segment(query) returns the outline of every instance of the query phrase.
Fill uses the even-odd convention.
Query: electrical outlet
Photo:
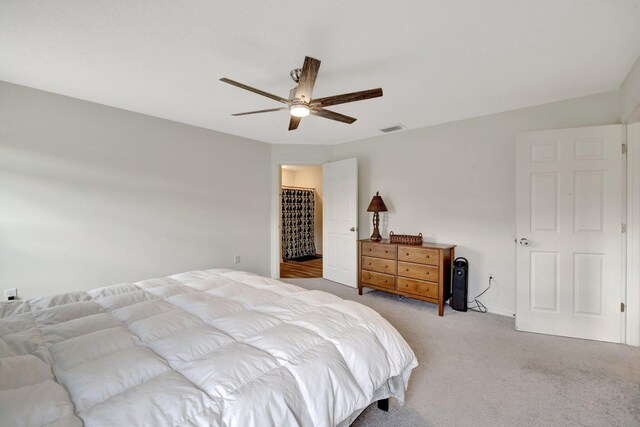
[[[241,261],[240,255],[235,255],[234,258],[234,262],[235,264],[239,264]]]
[[[17,288],[14,288],[10,289],[6,289],[4,292],[4,297],[5,301],[12,301],[17,299]]]

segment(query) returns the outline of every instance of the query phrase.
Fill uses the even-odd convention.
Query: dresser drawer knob
[[[426,255],[426,258],[430,258],[430,256],[428,255]]]
[[[411,254],[407,253],[406,252],[406,256],[409,256]]]
[[[388,250],[385,250],[385,253],[388,253]]]

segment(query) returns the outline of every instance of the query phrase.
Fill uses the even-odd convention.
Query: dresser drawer
[[[438,294],[439,285],[437,283],[399,277],[398,280],[398,290],[431,298],[437,299],[439,295]]]
[[[398,260],[403,261],[433,265],[439,265],[439,251],[432,249],[418,247],[414,247],[398,246]]]
[[[426,280],[437,282],[439,281],[439,271],[437,267],[426,265],[412,263],[402,262],[398,262],[398,275],[401,276],[417,279]]]
[[[361,275],[361,281],[364,283],[388,288],[393,289],[395,288],[395,276],[387,274],[372,272],[370,271],[362,270]]]
[[[395,260],[391,260],[364,256],[362,259],[362,269],[390,274],[396,274],[396,264]]]
[[[362,255],[367,256],[387,259],[391,259],[395,260],[397,252],[397,247],[392,245],[387,245],[376,243],[362,243]]]

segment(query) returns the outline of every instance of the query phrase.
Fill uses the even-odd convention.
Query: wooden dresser
[[[428,243],[420,245],[412,245],[392,244],[385,240],[378,242],[365,239],[358,242],[359,252],[358,290],[360,295],[365,287],[418,299],[438,304],[439,315],[443,316],[445,303],[451,296],[451,274],[455,245]]]

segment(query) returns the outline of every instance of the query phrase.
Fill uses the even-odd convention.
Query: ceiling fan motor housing
[[[301,68],[297,68],[292,70],[291,69],[290,76],[295,83],[299,83],[300,77],[302,73],[302,69]]]

